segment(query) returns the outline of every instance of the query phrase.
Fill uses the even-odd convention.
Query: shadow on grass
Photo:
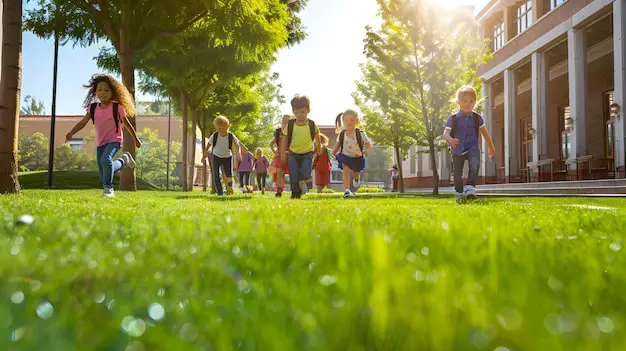
[[[102,189],[99,175],[97,171],[53,171],[53,189],[62,190],[71,190]],[[48,171],[38,171],[36,172],[25,172],[18,175],[20,184],[23,189],[47,189],[48,181]],[[159,190],[156,186],[137,177],[136,182],[137,190]],[[118,189],[120,176],[114,177],[114,187]]]

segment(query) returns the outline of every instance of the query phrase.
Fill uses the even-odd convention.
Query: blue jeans
[[[111,142],[98,147],[97,148],[97,159],[100,179],[104,187],[112,187],[114,175],[124,166],[124,163],[121,159],[113,160],[114,155],[120,150],[121,146],[119,142]]]
[[[308,181],[311,177],[312,169],[313,151],[308,153],[302,154],[289,153],[288,162],[290,181],[292,194],[299,195],[303,194],[299,185],[299,181]]]
[[[225,158],[221,158],[214,155],[212,157],[212,164],[213,176],[215,183],[217,192],[219,196],[223,196],[223,188],[222,183],[220,177],[220,167],[223,173],[226,178],[232,178],[232,157]],[[232,186],[232,179],[228,183],[228,187]]]
[[[455,185],[455,189],[457,193],[464,193],[463,176],[463,170],[466,159],[469,164],[469,172],[468,174],[467,185],[475,186],[479,171],[480,165],[481,154],[479,148],[474,148],[468,152],[464,155],[460,156],[453,154],[454,180]]]

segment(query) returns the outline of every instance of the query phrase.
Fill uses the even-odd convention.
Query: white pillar
[[[482,95],[484,99],[483,103],[482,114],[484,120],[485,126],[490,134],[494,139],[493,118],[493,105],[492,88],[490,83],[484,82],[482,86]],[[495,160],[490,158],[489,157],[489,148],[486,140],[483,137],[482,144],[481,174],[485,177],[485,183],[487,177],[491,177],[495,176]],[[499,153],[505,150],[495,150]]]
[[[613,2],[613,18],[614,34],[613,39],[614,43],[614,82],[615,102],[619,107],[619,114],[616,119],[615,126],[615,166],[623,172],[623,168],[626,163],[626,121],[624,120],[626,99],[626,0],[617,0]]]
[[[587,111],[586,112],[587,86],[587,69],[585,42],[585,29],[574,28],[568,32],[568,64],[569,86],[569,98],[571,118],[573,119],[572,144],[572,148],[570,158],[585,156],[587,152],[586,143],[586,128],[585,123]]]
[[[505,134],[505,174],[508,181],[510,176],[519,175],[519,141],[518,128],[519,122],[517,116],[516,99],[517,101],[517,89],[516,74],[515,70],[506,69],[504,73],[504,112]]]
[[[548,82],[546,56],[544,52],[536,52],[532,54],[532,127],[535,132],[533,139],[533,161],[538,161],[547,158],[547,107],[546,103],[547,97],[547,80]]]

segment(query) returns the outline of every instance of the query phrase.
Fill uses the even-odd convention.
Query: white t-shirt
[[[356,138],[356,134],[349,136],[346,130],[341,151],[340,152],[347,156],[351,157],[355,157],[362,156],[361,150],[360,149]],[[369,140],[365,132],[361,129],[361,137],[363,144],[363,150],[366,151],[366,145],[369,141]],[[339,144],[341,132],[337,137],[336,142]]]
[[[232,152],[229,146],[229,140],[228,133],[225,137],[218,134],[216,145],[213,145],[214,133],[209,138],[208,142],[212,147],[212,153],[217,157],[221,158],[225,158],[232,157]],[[233,134],[233,146],[237,145],[238,139]]]

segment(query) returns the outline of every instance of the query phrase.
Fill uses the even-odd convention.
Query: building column
[[[548,141],[547,124],[547,92],[548,72],[545,52],[536,52],[532,54],[532,128],[534,129],[533,142],[533,161],[538,161],[547,158],[547,145]]]
[[[544,1],[540,0],[532,0],[532,13],[533,23],[536,23],[546,12],[544,6]]]
[[[493,127],[493,101],[491,84],[483,81],[482,88],[482,95],[484,99],[482,106],[482,115],[484,120],[485,126],[493,139],[495,135]],[[486,140],[482,137],[482,148],[481,171],[485,184],[488,178],[495,177],[496,173],[495,167],[495,159],[489,158],[489,148]],[[499,153],[505,150],[495,150]]]
[[[511,14],[511,8],[508,6],[506,4],[503,10],[504,34],[504,44],[505,44],[515,36],[515,30],[516,32],[515,24],[514,20]]]
[[[618,170],[617,178],[625,178],[626,152],[626,121],[624,120],[626,99],[626,4],[626,0],[617,0],[613,2],[613,25],[614,32],[613,36],[614,46],[614,82],[615,102],[619,107],[618,115],[615,122],[615,149],[614,153],[615,159],[615,166]]]
[[[570,112],[573,122],[571,159],[576,157],[585,156],[587,152],[586,141],[586,124],[587,76],[587,69],[585,41],[585,29],[575,28],[568,32],[568,64]],[[576,164],[572,164],[572,169],[576,168]]]
[[[517,89],[516,74],[515,70],[510,69],[506,69],[504,73],[504,101],[505,147],[505,174],[509,183],[511,176],[519,175],[519,132],[519,122],[517,116]]]

